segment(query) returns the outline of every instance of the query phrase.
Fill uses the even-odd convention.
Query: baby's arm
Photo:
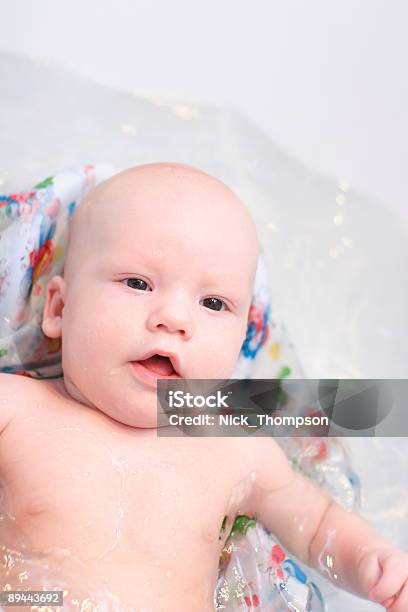
[[[356,514],[343,509],[322,490],[309,480],[292,470],[285,455],[274,441],[268,440],[275,447],[269,456],[273,458],[273,463],[264,461],[260,472],[256,498],[258,520],[279,537],[283,545],[302,561],[330,576],[334,583],[359,595],[381,603],[393,612],[405,612],[408,608],[408,555],[396,549],[376,533],[367,522]]]

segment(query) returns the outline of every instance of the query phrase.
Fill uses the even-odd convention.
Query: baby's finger
[[[408,581],[407,581],[398,595],[395,603],[389,608],[387,608],[388,612],[406,612],[408,609]]]
[[[395,596],[388,598],[386,601],[380,602],[382,606],[388,610],[395,601],[396,600],[396,596]]]
[[[383,572],[376,585],[371,589],[369,594],[370,598],[377,602],[381,602],[391,597],[397,593],[405,582],[407,574],[407,568],[405,564],[401,564],[399,557],[391,556],[381,561]]]

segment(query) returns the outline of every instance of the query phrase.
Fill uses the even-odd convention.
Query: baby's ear
[[[65,290],[65,282],[63,278],[57,275],[51,278],[48,283],[46,289],[46,299],[43,314],[42,329],[45,335],[50,338],[59,338],[62,334],[62,314],[64,306],[64,302],[63,298]]]

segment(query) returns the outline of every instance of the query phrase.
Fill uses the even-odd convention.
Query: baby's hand
[[[358,567],[358,573],[361,586],[366,593],[368,598],[382,605],[390,612],[406,612],[408,609],[408,554],[393,548],[384,548],[366,554],[361,560]]]

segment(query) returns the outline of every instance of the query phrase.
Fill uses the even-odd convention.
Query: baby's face
[[[99,409],[120,422],[137,427],[155,427],[157,422],[157,379],[167,375],[185,378],[231,378],[245,335],[258,253],[256,232],[247,210],[227,188],[214,179],[186,167],[154,164],[132,169],[117,175],[96,189],[75,214],[75,233],[67,260],[64,279],[54,279],[60,295],[60,320],[55,294],[53,331],[59,326],[62,337],[62,362],[65,386],[70,395],[86,404]],[[48,335],[55,335],[47,323],[47,316],[52,310],[49,291],[42,329]],[[140,363],[147,355],[169,353],[176,373],[168,359],[155,359]]]

